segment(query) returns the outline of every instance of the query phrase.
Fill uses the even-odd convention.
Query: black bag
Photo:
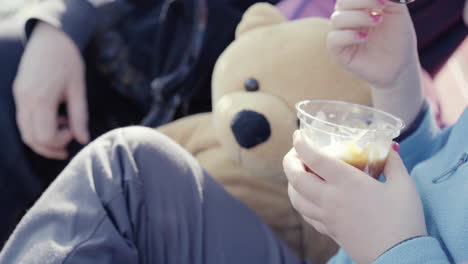
[[[95,62],[99,70],[111,86],[122,95],[134,102],[142,111],[147,113],[142,121],[142,125],[155,127],[166,123],[174,119],[177,111],[181,106],[192,94],[189,85],[182,85],[192,71],[200,56],[201,50],[206,29],[207,15],[207,9],[206,0],[165,0],[159,5],[153,6],[151,11],[147,13],[141,13],[136,9],[128,9],[128,14],[117,21],[113,21],[111,27],[104,27],[96,36],[95,40],[97,57]],[[142,48],[150,44],[153,48],[153,52],[147,52],[152,64],[147,65],[144,70],[133,65],[128,38],[139,38],[133,34],[125,34],[131,31],[137,31],[148,27],[152,29],[154,37],[149,39],[148,43],[140,43]],[[137,21],[132,17],[138,17]],[[118,23],[125,20],[125,23]]]
[[[211,111],[211,73],[218,56],[234,38],[235,29],[246,9],[259,0],[168,0],[160,1],[156,4],[144,4],[146,0],[140,0],[137,8],[127,8],[125,16],[119,16],[119,21],[105,22],[113,26],[104,28],[96,37],[97,57],[97,67],[114,89],[137,104],[146,115],[141,122],[142,125],[154,127],[161,125],[183,116],[200,112]],[[141,56],[135,61],[134,54],[139,52]]]

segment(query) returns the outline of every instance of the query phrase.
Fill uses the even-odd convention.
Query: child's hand
[[[413,66],[418,63],[415,31],[406,5],[393,3],[386,0],[338,0],[335,11],[331,17],[332,29],[328,36],[328,47],[342,65],[353,73],[367,81],[377,88],[391,88],[401,84],[395,81],[401,80],[403,75],[418,68]]]
[[[289,183],[289,194],[292,204],[305,220],[320,232],[333,238],[356,263],[371,263],[383,253],[400,242],[414,237],[427,235],[422,204],[415,185],[406,170],[399,156],[395,151],[391,151],[384,172],[387,179],[386,183],[379,182],[357,169],[339,160],[326,157],[318,152],[311,146],[300,132],[295,132],[294,148],[285,156],[283,164]],[[314,173],[306,171],[304,165],[308,167]]]

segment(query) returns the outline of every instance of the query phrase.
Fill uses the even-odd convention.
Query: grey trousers
[[[49,264],[78,263],[118,264],[147,263],[157,264],[168,263],[212,264],[235,263],[265,263],[272,264],[301,262],[251,210],[230,195],[202,169],[193,157],[170,139],[151,129],[139,127],[130,127],[112,131],[99,138],[79,153],[22,219],[0,254],[0,264],[45,263]]]

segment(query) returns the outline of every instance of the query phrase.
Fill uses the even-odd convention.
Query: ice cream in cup
[[[404,125],[402,120],[392,115],[380,110],[371,107],[338,101],[318,100],[307,100],[296,104],[297,112],[300,123],[300,129],[312,145],[320,151],[328,156],[340,159],[377,179],[382,172],[393,140],[399,136],[400,132]]]

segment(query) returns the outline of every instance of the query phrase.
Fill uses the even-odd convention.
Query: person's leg
[[[171,263],[211,264],[236,263],[266,263],[270,264],[289,263],[301,263],[297,258],[252,211],[228,194],[223,187],[207,175],[192,156],[166,137],[151,129],[139,127],[131,127],[112,131],[92,143],[79,154],[50,186],[22,220],[0,255],[0,263],[113,263],[150,263],[154,264]]]

